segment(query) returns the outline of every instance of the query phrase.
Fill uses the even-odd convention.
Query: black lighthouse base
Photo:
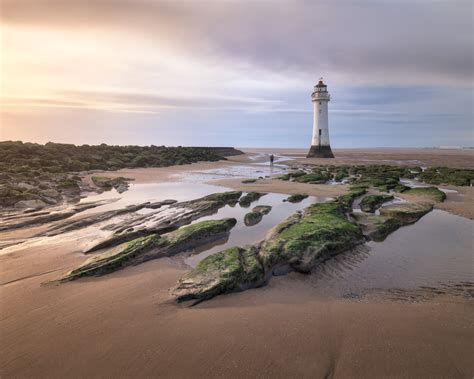
[[[334,158],[334,155],[332,151],[330,146],[324,146],[312,145],[307,155],[307,158]]]

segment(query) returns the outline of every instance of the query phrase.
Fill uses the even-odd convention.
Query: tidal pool
[[[340,255],[320,265],[311,276],[318,293],[340,296],[350,294],[360,295],[375,290],[384,290],[396,288],[405,289],[413,289],[425,286],[431,286],[435,287],[439,285],[474,281],[473,261],[473,239],[474,221],[436,209],[426,215],[415,224],[403,227],[388,236],[384,242],[370,242],[358,249]]]
[[[199,219],[195,222],[212,219],[220,219],[228,217],[236,218],[237,222],[236,226],[232,229],[229,238],[225,241],[220,241],[214,246],[207,246],[204,251],[201,249],[197,251],[188,251],[189,256],[185,259],[185,263],[194,268],[201,260],[210,255],[233,246],[243,246],[256,243],[262,241],[270,229],[283,221],[296,212],[305,208],[314,203],[327,201],[330,198],[318,197],[309,197],[298,203],[291,203],[282,201],[288,197],[287,195],[269,193],[250,205],[250,207],[242,207],[238,204],[221,208],[216,214]],[[272,206],[271,212],[263,217],[261,222],[252,226],[246,226],[244,222],[244,215],[257,205],[268,205]]]

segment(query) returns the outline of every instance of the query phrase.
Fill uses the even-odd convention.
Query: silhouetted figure
[[[273,166],[274,160],[274,156],[272,153],[270,156],[270,165]]]

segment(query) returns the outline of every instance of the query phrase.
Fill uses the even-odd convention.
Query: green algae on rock
[[[427,213],[432,210],[432,205],[428,203],[402,203],[400,204],[389,205],[380,209],[380,215],[372,215],[361,213],[353,213],[352,215],[360,226],[367,237],[375,241],[382,241],[390,234],[399,228],[405,225],[411,224],[417,221]]]
[[[428,203],[401,203],[387,206],[380,209],[380,215],[395,218],[405,224],[413,223],[417,221],[423,216],[432,210],[433,205]]]
[[[153,234],[135,239],[127,243],[124,247],[120,247],[94,257],[88,260],[78,268],[73,270],[60,281],[67,281],[74,280],[86,276],[97,276],[109,273],[129,265],[140,263],[152,259],[173,255],[179,252],[198,247],[225,237],[236,224],[236,220],[232,218],[227,219],[203,221],[183,227],[173,232],[161,236],[158,234]]]
[[[353,247],[362,241],[363,237],[360,228],[356,225],[348,221],[339,203],[338,202],[315,204],[305,209],[304,213],[294,215],[276,227],[262,245],[259,256],[264,266],[270,270],[282,266],[289,266],[293,269],[300,272],[310,272],[317,262],[325,260],[338,253]]]
[[[360,205],[361,210],[365,212],[374,213],[376,209],[380,207],[383,203],[390,201],[394,199],[394,197],[390,195],[367,195],[361,200]]]
[[[363,195],[367,192],[366,187],[362,186],[360,187],[352,187],[349,193],[346,194],[338,197],[337,200],[344,210],[350,210],[355,199]]]
[[[220,294],[245,290],[251,288],[260,286],[264,284],[264,270],[257,256],[257,247],[251,247],[247,248],[233,247],[223,251],[209,256],[204,259],[190,272],[180,279],[177,285],[172,291],[178,302],[193,300],[201,301],[209,299]]]
[[[446,194],[440,190],[436,187],[419,187],[415,188],[411,188],[403,192],[406,194],[410,195],[414,195],[426,197],[436,202],[443,202],[446,198]]]
[[[242,207],[249,207],[252,202],[259,200],[262,196],[266,195],[266,193],[254,192],[249,192],[240,199],[239,204]]]
[[[294,195],[290,195],[287,199],[282,200],[285,201],[287,201],[291,203],[298,203],[307,198],[309,196],[306,194],[292,194]]]
[[[445,167],[430,167],[425,170],[419,174],[419,179],[425,183],[438,185],[441,184],[448,184],[458,186],[469,186],[474,180],[474,169],[460,169]]]
[[[353,216],[361,227],[363,231],[364,235],[373,240],[378,242],[382,241],[390,234],[405,224],[397,218],[392,217],[388,217],[375,215],[371,215],[362,213],[354,213]]]
[[[249,184],[254,183],[258,180],[255,178],[251,178],[249,179],[245,179],[241,181],[241,183],[245,184]]]
[[[263,216],[267,214],[271,211],[272,207],[267,205],[260,205],[262,206],[257,206],[252,209],[252,211],[247,213],[244,217],[244,224],[247,226],[252,226],[257,224],[262,220]]]

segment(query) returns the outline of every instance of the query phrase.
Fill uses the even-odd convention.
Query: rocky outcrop
[[[269,270],[278,269],[282,266],[288,266],[292,269],[305,273],[310,272],[318,262],[323,261],[336,254],[349,249],[362,242],[363,238],[360,228],[356,225],[348,221],[341,206],[336,202],[315,204],[305,209],[303,213],[297,213],[275,228],[266,239],[261,247],[259,256],[264,266]]]
[[[219,209],[229,204],[233,204],[237,203],[243,192],[235,191],[228,191],[230,192],[216,193],[200,198],[188,201],[173,203],[167,209],[159,210],[145,214],[140,214],[128,215],[127,219],[115,224],[111,224],[103,228],[114,232],[114,235],[91,242],[84,252],[90,252],[107,247],[111,247],[138,237],[156,233],[163,234],[174,230],[202,217],[216,213]],[[144,205],[145,208],[150,205]]]
[[[287,199],[283,200],[291,203],[298,203],[307,198],[309,196],[306,194],[292,194],[294,195],[290,195]]]
[[[377,241],[383,241],[387,236],[403,226],[413,223],[417,221],[432,209],[432,205],[427,203],[403,203],[399,204],[389,205],[380,209],[380,215],[372,215],[361,213],[354,213],[353,216],[361,227],[364,234],[370,239]]]
[[[390,195],[367,195],[361,200],[360,205],[361,210],[365,212],[374,213],[376,209],[377,209],[383,204],[394,199],[394,197]]]
[[[267,194],[265,193],[253,192],[249,192],[240,199],[239,204],[242,207],[246,208],[250,206],[252,202],[254,202],[258,200],[263,196]]]
[[[0,231],[5,230],[10,230],[30,226],[34,226],[67,219],[72,216],[83,211],[118,200],[116,199],[108,199],[94,202],[80,203],[74,206],[65,208],[42,210],[43,211],[9,214],[2,215],[2,223],[0,226]]]
[[[443,202],[446,198],[446,194],[440,190],[436,187],[419,187],[415,188],[411,188],[403,192],[404,195],[415,196],[419,197],[424,198],[428,201],[437,202]]]
[[[341,196],[337,199],[339,203],[345,210],[350,210],[352,207],[353,202],[354,204],[355,199],[367,193],[367,188],[363,186],[362,187],[356,186],[353,187],[352,186],[350,192],[346,194]]]
[[[184,227],[168,234],[163,235],[153,234],[135,239],[129,242],[124,246],[112,250],[96,256],[88,260],[84,264],[68,273],[61,281],[68,281],[77,279],[86,276],[98,276],[112,272],[127,266],[162,257],[171,256],[180,252],[195,248],[227,237],[231,229],[236,223],[236,219],[228,219],[204,221]]]
[[[203,301],[211,298],[219,294],[245,290],[263,285],[265,280],[264,275],[264,269],[258,258],[258,252],[256,247],[241,248],[239,247],[233,247],[205,258],[190,272],[181,279],[173,290],[173,294],[179,302],[191,300]]]
[[[201,261],[196,268],[182,278],[172,292],[178,301],[193,300],[202,301],[220,294],[242,290],[263,285],[273,274],[277,274],[288,268],[305,273],[309,272],[319,263],[340,252],[350,249],[364,240],[359,227],[348,221],[340,204],[336,202],[331,203],[315,204],[309,207],[302,213],[297,213],[274,228],[261,245],[248,248],[235,247],[210,256]]]
[[[111,190],[113,187],[118,193],[122,193],[128,190],[129,186],[128,182],[134,180],[134,179],[127,178],[123,177],[119,177],[111,178],[103,176],[92,176],[91,179],[94,184],[98,187],[104,190]]]
[[[387,206],[380,209],[380,215],[397,219],[398,220],[405,224],[413,223],[419,220],[423,216],[432,210],[433,207],[432,204],[426,203],[403,203],[401,204],[396,204]]]
[[[264,205],[260,205],[262,206],[257,206],[252,209],[252,211],[247,213],[244,217],[244,224],[247,226],[252,226],[257,224],[262,220],[263,216],[267,214],[271,211],[272,207],[270,206]]]

